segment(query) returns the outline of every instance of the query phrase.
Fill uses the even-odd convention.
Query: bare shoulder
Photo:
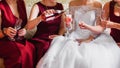
[[[78,3],[76,1],[70,1],[69,6],[74,6]]]
[[[94,1],[94,3],[93,1],[94,7],[98,8],[102,8],[102,4],[98,1]]]
[[[69,6],[73,6],[75,1],[70,1]]]
[[[38,6],[39,5],[35,4],[34,3],[33,8],[38,8]]]
[[[106,2],[103,7],[109,8],[110,3],[111,1],[110,2]]]

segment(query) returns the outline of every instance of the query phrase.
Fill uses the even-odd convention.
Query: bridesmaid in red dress
[[[120,1],[118,0],[113,0],[108,2],[104,5],[103,9],[105,12],[105,14],[103,14],[106,19],[111,19],[108,21],[106,21],[105,25],[106,23],[106,27],[111,28],[111,30],[110,34],[119,46],[120,46]]]
[[[13,40],[11,39],[15,38],[15,37],[17,34],[18,33],[18,36],[21,36],[25,34],[25,30],[23,27],[26,25],[27,21],[27,17],[26,12],[25,5],[23,0],[4,0],[0,1],[0,21],[1,25],[0,34],[0,58],[3,58],[4,60],[4,62],[5,68],[33,68],[33,60],[34,46],[23,38],[24,39]],[[19,19],[21,19],[22,25],[21,23],[21,28],[23,28],[23,29],[18,30],[18,32],[17,31],[14,27],[18,20]]]
[[[56,2],[56,0],[43,0],[35,4],[34,5],[31,11],[30,17],[27,26],[26,24],[26,29],[31,29],[35,27],[36,26],[37,26],[37,30],[33,38],[31,39],[33,40],[30,40],[34,45],[36,49],[36,64],[40,59],[44,54],[45,54],[49,47],[51,42],[52,38],[58,35],[63,35],[64,31],[64,25],[63,20],[64,14],[63,14],[60,16],[52,20],[47,20],[46,22],[45,17],[45,15],[48,14],[54,14],[55,12],[55,10],[63,10],[63,8],[62,4]]]

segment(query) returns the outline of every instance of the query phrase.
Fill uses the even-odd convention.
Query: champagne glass
[[[18,30],[21,28],[22,20],[23,19],[17,19],[16,23],[14,27],[17,31]]]
[[[20,19],[16,19],[16,22],[14,28],[15,29],[18,31],[21,27],[22,20]],[[9,40],[14,41],[15,41],[15,38],[14,37],[12,38],[9,37]],[[18,38],[19,38],[19,37],[18,36]]]
[[[22,23],[22,19],[19,18],[19,20],[18,18],[14,27],[17,31],[21,28]],[[19,36],[17,36],[17,39],[20,40],[22,38]]]
[[[71,15],[68,11],[66,14],[65,22],[66,21],[65,25],[66,29],[67,33],[66,31],[66,36],[69,37],[70,32],[72,29],[72,20],[73,22],[72,17],[72,13]]]

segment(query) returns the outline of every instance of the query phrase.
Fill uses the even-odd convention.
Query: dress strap
[[[110,17],[114,12],[114,8],[115,2],[113,1],[110,2],[109,11],[110,9],[109,13]]]
[[[39,3],[35,3],[38,5],[39,9],[39,15],[43,13],[41,12],[44,12],[46,10],[44,5],[41,4],[41,2],[37,2]]]

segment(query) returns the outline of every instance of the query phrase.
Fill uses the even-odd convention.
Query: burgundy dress
[[[116,16],[114,13],[114,7],[116,3],[113,1],[111,1],[110,4],[110,12],[109,13],[110,17],[110,21],[116,22],[120,24],[120,16]],[[111,29],[111,33],[110,34],[117,43],[119,42],[120,44],[120,30],[112,28]]]
[[[34,46],[30,43],[24,39],[25,40],[14,41],[10,41],[6,35],[5,37],[0,39],[0,57],[4,59],[4,62],[5,68],[33,68],[33,60]],[[9,6],[6,1],[0,1],[0,8],[2,15],[2,20],[1,29],[9,27],[14,27],[14,26],[16,22],[17,17],[13,15],[13,14]],[[19,15],[23,22],[22,21],[22,26],[26,26],[25,25],[27,22],[27,17],[25,8],[24,1],[18,0],[20,2],[16,2],[18,3],[17,7],[18,5],[18,9]]]
[[[50,45],[51,41],[51,39],[49,39],[50,34],[51,35],[58,34],[59,29],[61,21],[61,17],[58,17],[57,19],[45,22],[40,22],[37,27],[37,31],[32,39],[32,41],[36,48],[36,64],[45,53],[48,49]],[[39,7],[39,12],[40,10],[38,17],[41,13],[42,12],[48,9],[63,10],[63,8],[62,4],[58,3],[57,2],[56,6],[50,7],[52,6],[46,6],[44,5],[40,2],[37,3],[37,4]]]

